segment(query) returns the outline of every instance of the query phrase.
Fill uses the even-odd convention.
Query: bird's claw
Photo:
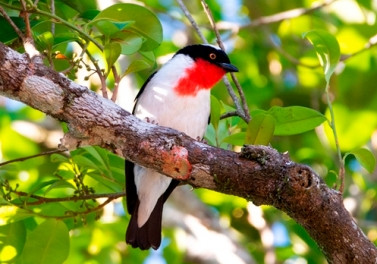
[[[196,139],[196,140],[205,144],[209,144],[208,143],[205,139],[206,138],[202,138],[198,136]]]
[[[156,120],[151,119],[148,117],[146,117],[145,120],[146,122],[154,125],[158,125],[158,122],[157,124]]]

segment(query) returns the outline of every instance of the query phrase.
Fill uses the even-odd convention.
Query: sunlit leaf
[[[121,53],[125,55],[130,55],[136,53],[142,46],[143,42],[143,38],[138,34],[130,32],[123,32],[121,31],[116,33],[111,36],[111,40],[119,42],[121,45]]]
[[[60,180],[50,185],[44,193],[45,195],[49,192],[54,189],[61,188],[66,188],[75,189],[75,186],[72,186],[74,185],[64,180]]]
[[[132,61],[123,75],[123,76],[140,71],[150,68],[153,65],[149,64],[146,60],[135,60],[133,61]]]
[[[63,221],[52,219],[48,219],[41,224],[30,233],[27,238],[22,254],[22,263],[27,264],[33,264],[37,263],[42,264],[61,264],[67,258],[69,251],[69,235],[68,230],[66,226]]]
[[[51,32],[47,31],[35,37],[35,41],[39,50],[51,50],[54,43],[54,37]]]
[[[217,130],[220,119],[221,113],[221,105],[219,101],[216,97],[212,96],[211,97],[211,104],[210,123],[214,126],[215,130]]]
[[[309,40],[313,46],[316,52],[322,67],[324,68],[324,72],[326,81],[329,82],[331,76],[335,70],[336,66],[339,61],[340,57],[340,50],[338,42],[334,36],[328,32],[323,30],[314,30],[303,34],[303,36]]]
[[[85,150],[87,152],[101,164],[104,168],[107,167],[106,164],[105,160],[107,160],[107,153],[109,152],[106,152],[102,149],[97,147],[89,146],[85,147],[82,149]]]
[[[107,62],[108,68],[111,68],[115,62],[116,62],[119,57],[121,53],[121,46],[120,44],[116,42],[113,42],[106,45],[105,44],[104,51],[105,57]]]
[[[264,114],[255,115],[248,125],[247,132],[246,130],[245,144],[262,145],[268,145],[274,134],[275,126],[275,120],[273,116],[272,115],[263,113]]]
[[[224,138],[222,142],[231,144],[237,146],[241,146],[245,144],[245,139],[246,133],[244,132],[240,132],[231,135],[225,138]]]
[[[13,223],[4,226],[0,226],[0,263],[14,263],[13,261],[20,255],[23,249],[25,243],[26,237],[26,229],[24,223],[21,221]]]
[[[73,157],[72,156],[73,161],[80,166],[82,166],[84,168],[89,168],[97,170],[101,169],[100,168],[99,164],[98,164],[94,161],[82,155],[77,155]]]
[[[319,125],[326,121],[326,117],[319,112],[313,109],[300,106],[282,107],[275,106],[269,109],[268,113],[274,117],[276,121],[276,125],[274,134],[282,136],[283,135],[290,135],[299,134],[313,129]]]
[[[9,205],[4,205],[0,207],[0,226],[19,221],[30,217],[34,215],[23,209],[21,209],[15,206]]]
[[[50,158],[51,162],[68,162],[68,158],[65,156],[61,154],[55,153],[51,155]]]
[[[358,148],[360,149],[353,150],[346,154],[344,158],[349,155],[354,155],[357,160],[361,165],[363,167],[370,173],[371,173],[374,171],[376,164],[376,159],[372,152],[369,150],[365,148]]]
[[[109,18],[100,18],[102,19],[98,19],[94,20],[86,25],[86,27],[93,25],[104,35],[109,37],[110,36],[115,34],[134,23],[134,21],[121,21],[119,22],[113,19]]]
[[[344,104],[336,103],[333,107],[334,114],[336,118],[336,123],[335,123],[340,146],[343,151],[351,151],[359,148],[366,144],[370,140],[372,133],[376,130],[377,124],[377,114],[375,111],[363,109],[357,110],[352,110],[347,108]],[[333,137],[332,130],[329,126],[325,121],[324,126],[326,134],[331,146],[335,147],[335,143]],[[328,109],[326,115],[329,119],[330,117]]]

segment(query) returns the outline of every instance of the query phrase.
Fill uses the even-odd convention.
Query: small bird
[[[231,64],[229,59],[225,52],[215,46],[198,44],[187,46],[181,49],[165,64],[156,72],[151,75],[144,84],[136,97],[133,114],[139,118],[163,126],[169,127],[185,133],[194,139],[203,138],[208,124],[210,112],[210,89],[228,72],[238,72],[237,68]],[[161,227],[163,204],[174,189],[178,185],[179,181],[168,177],[150,169],[126,161],[126,180],[127,208],[131,216],[126,235],[126,242],[134,247],[144,250],[149,248],[158,249],[161,242]]]

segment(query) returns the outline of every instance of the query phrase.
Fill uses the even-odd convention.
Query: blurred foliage
[[[237,76],[244,90],[253,119],[249,125],[236,116],[220,120],[221,115],[234,110],[234,105],[223,84],[219,83],[212,91],[211,123],[205,136],[209,144],[238,151],[244,143],[270,144],[281,152],[288,151],[293,161],[307,164],[317,171],[331,187],[339,183],[337,179],[339,164],[332,129],[326,120],[331,120],[326,95],[332,104],[340,147],[346,170],[345,204],[371,241],[377,244],[377,175],[374,164],[377,145],[377,55],[375,34],[377,9],[374,1],[340,0],[303,14],[285,18],[281,12],[298,8],[308,10],[323,1],[305,0],[281,1],[245,1],[207,0],[217,22],[223,22],[219,26],[231,60],[240,70]],[[66,155],[56,154],[8,164],[0,167],[0,263],[36,263],[36,259],[43,259],[40,263],[144,263],[163,258],[169,263],[194,263],[179,245],[178,236],[179,228],[167,228],[164,232],[166,246],[158,253],[147,252],[132,249],[125,244],[124,235],[129,217],[123,210],[123,201],[115,200],[110,214],[103,206],[109,198],[94,199],[101,194],[122,194],[124,189],[123,159],[105,150],[95,147],[84,147]],[[41,0],[31,18],[32,32],[38,48],[44,53],[46,64],[78,81],[87,81],[91,89],[99,91],[98,75],[102,76],[110,90],[115,89],[117,76],[123,77],[132,73],[139,87],[156,68],[156,60],[188,44],[201,42],[174,0],[143,0],[144,7],[132,4],[120,4],[101,10],[95,0],[73,1],[55,1],[56,15],[48,15],[51,2]],[[271,250],[277,263],[324,263],[325,259],[315,243],[301,227],[283,213],[271,207],[263,206],[256,209],[245,200],[205,190],[195,190],[195,194],[223,220],[225,227],[235,230],[240,243],[258,263],[269,263],[267,251]],[[50,136],[66,128],[37,111],[8,99],[0,98],[0,159],[5,161],[36,154],[58,145],[59,136]],[[198,0],[185,2],[210,43],[217,42]],[[23,48],[15,33],[4,18],[0,17],[1,41],[22,52]],[[19,27],[24,30],[25,25],[19,14],[19,1],[1,1],[0,4]],[[275,22],[258,24],[259,18],[281,14]],[[336,52],[334,41],[339,43],[340,61],[325,56]],[[48,202],[44,198],[53,199],[64,197],[76,197],[71,200]],[[267,229],[272,232],[272,241],[263,240],[263,234]],[[253,212],[259,212],[265,224],[259,225]],[[118,58],[127,58],[126,66]],[[51,137],[56,140],[51,144],[47,140]],[[329,84],[326,94],[326,80]]]

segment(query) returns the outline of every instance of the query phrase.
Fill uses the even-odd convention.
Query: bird
[[[202,139],[208,126],[210,114],[210,90],[227,72],[238,72],[238,68],[231,64],[229,58],[225,52],[216,46],[205,44],[193,44],[178,50],[170,60],[148,78],[135,98],[135,104],[132,113],[140,119],[180,131],[195,139]],[[134,248],[144,250],[152,248],[157,251],[161,243],[161,226],[163,205],[176,186],[180,182],[148,168],[138,165],[126,160],[125,165],[127,209],[131,216],[126,233],[126,242]]]

